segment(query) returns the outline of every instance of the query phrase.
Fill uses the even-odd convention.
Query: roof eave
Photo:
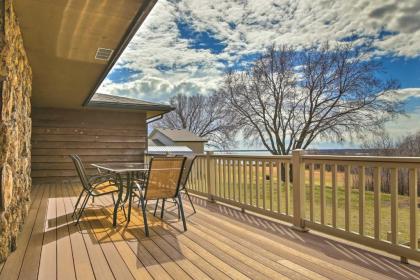
[[[208,142],[208,140],[171,140],[174,142]]]
[[[119,58],[131,40],[154,6],[158,0],[145,0],[141,8],[138,12],[130,25],[118,47],[114,52],[111,59],[106,68],[99,78],[88,97],[87,97],[83,103],[84,107],[92,105],[91,100],[94,95],[104,80]],[[102,107],[99,103],[98,107]]]
[[[90,107],[98,107],[102,108],[119,109],[130,109],[134,110],[153,111],[161,111],[166,113],[176,109],[168,105],[163,105],[157,104],[147,105],[131,104],[123,103],[105,102],[91,101],[85,106]]]

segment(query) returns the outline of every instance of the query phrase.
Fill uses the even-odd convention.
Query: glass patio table
[[[149,169],[149,165],[145,163],[96,163],[90,165],[96,168],[103,172],[114,174],[116,182],[118,189],[118,197],[114,207],[113,218],[113,227],[116,227],[116,224],[118,208],[128,202],[127,225],[130,221],[131,212],[132,196],[134,182],[136,178],[136,174],[144,175]],[[123,200],[123,196],[125,185],[126,187],[126,194]],[[126,184],[123,183],[125,178]]]

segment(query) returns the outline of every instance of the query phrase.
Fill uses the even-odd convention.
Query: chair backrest
[[[193,155],[191,156],[186,156],[186,161],[185,159],[184,167],[180,184],[180,189],[182,189],[186,188],[186,185],[192,169],[192,167],[195,161],[196,157],[197,156]]]
[[[155,157],[151,159],[150,164],[145,191],[145,199],[148,200],[152,199],[169,198],[175,198],[178,194],[182,172],[184,167],[185,157]]]
[[[90,184],[84,167],[82,161],[78,155],[70,155],[70,157],[72,160],[74,164],[78,175],[84,189],[85,188],[86,190],[90,190]]]

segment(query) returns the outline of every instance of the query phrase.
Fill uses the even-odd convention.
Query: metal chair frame
[[[180,187],[179,191],[181,192],[183,191],[186,195],[193,209],[194,215],[196,212],[196,210],[193,203],[187,188],[186,187],[189,177],[191,173],[192,167],[197,157],[196,156],[190,157],[186,156],[186,164],[190,158],[191,160],[189,167],[184,165],[183,175],[182,178],[182,182],[180,183]],[[154,213],[154,217],[156,214],[159,203],[159,200],[157,200],[155,206]],[[180,215],[179,206],[176,200],[172,201],[178,206],[178,218],[180,218]],[[164,210],[163,211],[164,206],[164,201],[163,200],[162,205],[162,213]],[[162,214],[161,212],[161,218],[163,217],[163,213]]]
[[[93,198],[109,194],[113,195],[111,196],[115,206],[115,202],[114,193],[118,193],[118,189],[105,192],[101,193],[95,193],[96,188],[100,186],[104,187],[116,185],[112,182],[116,180],[115,179],[112,174],[101,174],[89,177],[87,175],[82,161],[78,155],[69,155],[74,164],[83,188],[78,198],[73,211],[72,217],[77,217],[76,225],[78,224],[87,204],[90,197]],[[77,212],[77,208],[82,198],[82,197],[86,192],[86,195],[82,202],[80,209]],[[103,185],[103,184],[108,182],[108,185]]]
[[[147,174],[145,182],[143,186],[138,186],[139,193],[132,192],[134,195],[139,197],[139,206],[141,207],[143,216],[145,233],[146,236],[149,236],[149,233],[147,217],[147,206],[148,196],[147,198],[150,175],[153,169],[153,162],[157,160],[165,160],[165,158],[161,157],[158,159],[152,158],[150,161],[150,168]],[[176,187],[175,195],[172,197],[162,197],[163,205],[166,199],[171,198],[175,200],[179,206],[179,214],[182,219],[184,231],[186,231],[187,227],[183,208],[182,199],[180,195],[180,185],[182,177],[182,173],[184,169],[185,157],[184,157],[181,164],[180,173]],[[164,204],[161,213],[161,218],[163,218]]]

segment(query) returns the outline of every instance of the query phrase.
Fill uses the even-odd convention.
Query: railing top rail
[[[288,155],[243,155],[237,154],[233,155],[229,154],[213,154],[212,157],[221,158],[229,158],[248,159],[260,159],[279,160],[291,160],[292,156]]]
[[[420,157],[404,157],[382,156],[356,156],[334,155],[303,155],[301,159],[308,160],[314,160],[337,161],[362,162],[377,163],[375,162],[382,163],[416,163],[420,164]]]

